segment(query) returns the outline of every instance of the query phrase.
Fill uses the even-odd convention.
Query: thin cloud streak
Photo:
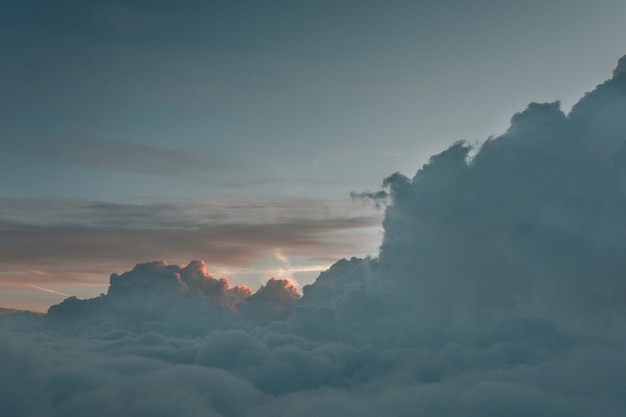
[[[357,230],[372,227],[376,224],[376,217],[368,218],[319,220],[304,224],[296,222],[256,225],[228,224],[195,229],[153,230],[111,229],[85,229],[38,228],[10,231],[11,237],[0,242],[0,263],[47,260],[56,264],[69,260],[91,262],[109,259],[146,259],[168,255],[178,257],[182,255],[203,253],[213,255],[220,264],[248,264],[266,252],[273,253],[273,248],[280,247],[290,256],[321,253],[317,251],[333,253],[356,250],[357,243],[332,235],[340,231]]]
[[[235,188],[243,188],[270,184],[289,185],[301,185],[324,186],[324,185],[331,186],[346,186],[350,184],[350,181],[329,180],[310,178],[284,178],[270,177],[256,180],[228,181],[216,183],[217,185]],[[201,180],[206,181],[206,178]]]
[[[158,201],[150,200],[115,202],[91,201],[47,198],[43,199],[35,198],[28,199],[0,198],[0,230],[18,230],[39,227],[47,228],[168,229],[194,228],[227,224],[256,224],[281,223],[298,220],[306,223],[320,219],[332,218],[336,219],[357,218],[376,216],[380,217],[381,213],[368,205],[345,199],[285,198],[237,197],[221,197],[206,199],[194,199],[179,201]]]
[[[26,286],[45,292],[66,297],[70,297],[71,295],[66,293],[54,290],[40,286],[32,284],[26,284]]]
[[[94,167],[108,170],[152,175],[169,176],[191,173],[220,171],[226,169],[227,165],[217,158],[196,152],[158,147],[150,145],[114,140],[104,140],[89,138],[20,138],[12,143],[24,157],[41,162],[56,164],[66,164],[84,167]]]

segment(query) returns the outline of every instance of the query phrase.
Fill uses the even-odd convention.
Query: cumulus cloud
[[[626,73],[626,56],[624,56],[619,59],[613,72],[613,77],[621,76],[625,71]]]
[[[297,289],[289,280],[272,278],[266,282],[267,283],[258,290],[254,295],[249,298],[250,301],[257,301],[267,303],[276,308],[282,308],[298,300],[301,296],[297,293]]]
[[[581,99],[566,116],[557,103],[533,103],[512,117],[509,130],[475,149],[460,141],[434,157],[411,178],[397,173],[384,180],[382,196],[388,198],[383,224],[385,234],[377,257],[339,260],[298,295],[290,282],[273,278],[255,292],[212,277],[200,261],[181,266],[152,261],[123,274],[112,274],[108,293],[91,300],[68,299],[42,317],[17,312],[1,320],[4,335],[0,339],[0,385],[0,408],[11,415],[141,415],[292,416],[328,415],[467,416],[624,416],[626,405],[622,391],[626,383],[625,295],[626,247],[626,169],[626,77],[620,72]]]

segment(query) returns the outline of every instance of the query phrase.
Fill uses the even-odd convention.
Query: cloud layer
[[[581,99],[566,116],[556,103],[533,103],[512,118],[510,129],[476,149],[459,142],[434,157],[411,178],[397,173],[384,180],[384,192],[368,194],[389,199],[383,223],[385,233],[378,257],[342,259],[304,288],[301,298],[287,280],[271,279],[256,292],[212,277],[201,261],[182,266],[156,262],[144,263],[123,274],[112,274],[108,293],[89,301],[69,298],[41,317],[19,312],[4,319],[0,347],[0,406],[6,415],[259,416],[361,415],[430,416],[624,416],[626,404],[622,391],[626,383],[625,315],[626,311],[626,120],[626,74],[616,70],[612,78]]]

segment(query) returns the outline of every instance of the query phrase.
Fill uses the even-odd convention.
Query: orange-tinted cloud
[[[4,199],[0,212],[0,284],[9,285],[86,284],[105,283],[110,272],[128,270],[138,262],[160,259],[183,264],[192,259],[206,259],[211,271],[225,271],[252,268],[260,271],[271,270],[277,249],[287,258],[333,258],[376,250],[378,237],[376,229],[380,222],[380,213],[356,202],[297,199],[224,199],[191,201],[178,204],[119,204],[58,200],[26,200]],[[237,284],[237,276],[229,276]],[[257,281],[267,278],[259,275]]]

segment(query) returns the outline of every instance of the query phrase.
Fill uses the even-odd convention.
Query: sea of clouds
[[[109,290],[98,298],[83,300],[71,297],[42,314],[2,312],[0,326],[0,414],[8,416],[327,416],[514,416],[621,417],[626,415],[626,87],[626,58],[621,59],[611,78],[586,95],[565,115],[556,103],[533,103],[512,118],[510,128],[500,136],[491,138],[476,148],[460,141],[434,157],[411,178],[396,173],[384,180],[382,191],[355,195],[386,205],[383,240],[377,258],[340,260],[299,293],[288,280],[272,279],[256,291],[212,277],[201,260],[182,266],[159,261],[140,264],[130,271],[111,275]]]

